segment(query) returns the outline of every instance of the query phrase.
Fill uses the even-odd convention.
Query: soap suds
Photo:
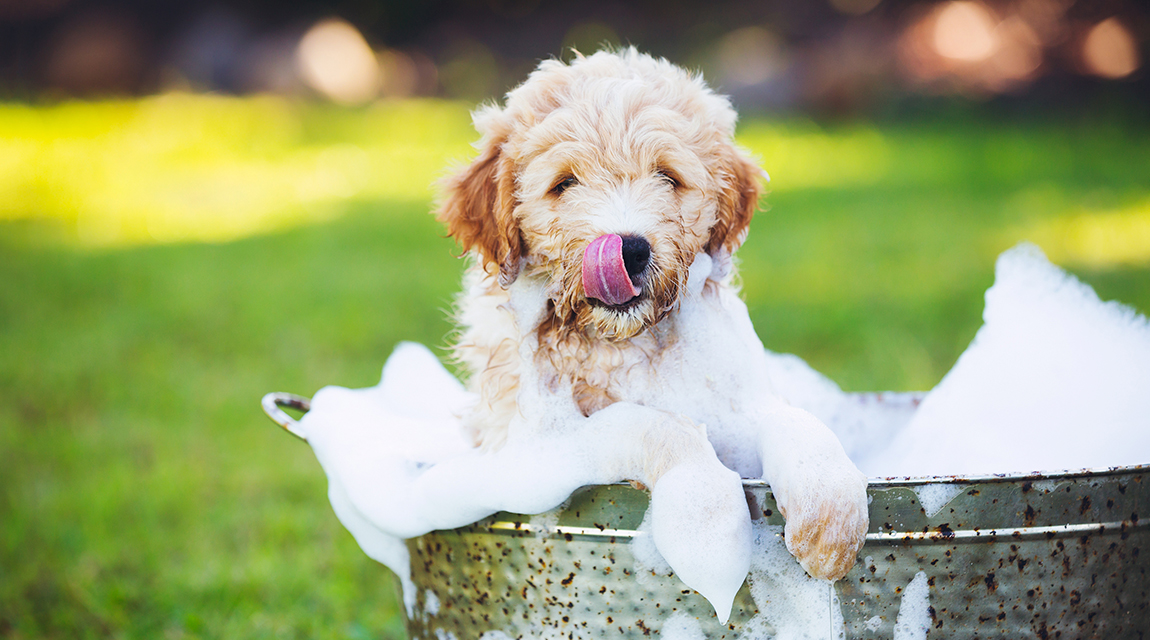
[[[983,327],[941,383],[924,398],[915,416],[890,447],[860,464],[869,474],[886,476],[967,475],[1106,467],[1150,463],[1150,430],[1144,427],[1150,410],[1150,321],[1133,310],[1114,302],[1102,302],[1091,288],[1048,262],[1037,247],[1023,243],[998,258],[995,284],[987,291]]]
[[[707,640],[703,633],[699,621],[685,612],[676,612],[666,619],[661,629],[660,636],[663,640]]]
[[[537,538],[545,538],[551,536],[556,532],[560,515],[566,508],[570,500],[566,500],[554,508],[539,514],[532,515],[530,519],[530,523]]]
[[[651,512],[648,510],[637,530],[637,535],[630,541],[630,550],[635,562],[634,573],[640,584],[655,583],[657,576],[669,576],[674,572],[656,547],[652,534]]]
[[[424,610],[428,615],[433,616],[438,615],[440,604],[438,597],[434,591],[429,589],[424,592]]]
[[[925,572],[919,571],[903,591],[899,611],[895,622],[893,640],[925,640],[931,622],[928,579]]]
[[[1065,480],[1040,480],[1034,482],[1033,487],[1036,490],[1047,494],[1052,493],[1057,490],[1059,486],[1065,482]]]
[[[758,640],[765,637],[774,640],[823,640],[827,638],[845,639],[845,629],[841,607],[828,581],[811,578],[787,551],[783,537],[783,526],[766,524],[765,519],[754,523],[754,552],[749,580],[751,594],[760,613],[749,621],[740,635],[741,640]]]
[[[404,581],[404,602],[410,612],[415,596],[409,577],[409,560],[403,540],[434,530],[459,528],[499,511],[529,514],[544,513],[563,503],[579,487],[644,477],[632,453],[648,432],[669,428],[667,414],[636,405],[617,404],[587,417],[566,422],[556,417],[574,413],[534,407],[539,413],[517,417],[552,427],[527,431],[529,436],[511,437],[499,451],[487,452],[469,448],[453,410],[475,400],[453,381],[430,352],[416,345],[403,345],[386,365],[381,386],[357,391],[333,387],[322,389],[312,400],[312,409],[298,423],[329,478],[329,495],[337,515],[369,555],[388,566]],[[684,461],[666,472],[653,489],[651,504],[652,540],[680,580],[709,599],[724,623],[750,563],[750,523],[739,475],[725,467],[715,458]],[[440,388],[418,391],[434,398],[425,421],[404,412],[393,412],[387,399],[397,397],[390,385],[397,384],[411,394],[412,379],[398,374],[403,368],[423,371],[428,378],[440,378]]]
[[[950,374],[922,401],[910,394],[849,395],[794,356],[768,354],[769,377],[780,395],[829,424],[860,468],[872,476],[970,474],[1110,466],[1150,462],[1150,431],[1143,428],[1150,402],[1150,329],[1145,318],[1118,304],[1100,302],[1091,289],[1048,263],[1035,248],[1022,246],[1000,257],[996,283],[987,294],[985,324]],[[554,530],[561,505],[577,487],[635,478],[637,472],[619,457],[656,422],[653,410],[635,405],[611,407],[576,423],[554,418],[572,414],[571,395],[560,389],[545,401],[521,410],[520,420],[550,426],[536,437],[512,439],[505,448],[491,454],[474,450],[460,427],[459,416],[476,401],[425,347],[404,343],[387,362],[380,386],[356,391],[329,386],[316,394],[300,425],[328,476],[332,509],[368,555],[392,569],[403,583],[404,604],[410,616],[416,601],[404,539],[472,523],[499,510],[536,515],[531,522],[541,530]],[[739,478],[717,464],[682,465],[655,485],[662,498],[648,510],[633,549],[637,568],[663,576],[672,571],[711,601],[723,622],[749,566],[751,592],[761,612],[740,632],[742,638],[844,637],[842,615],[827,583],[810,579],[784,547],[781,528],[732,518],[694,529],[682,525],[703,513],[746,514]],[[896,627],[899,640],[924,637],[929,618],[929,592],[922,572],[906,588]],[[914,488],[925,511],[932,517],[964,490],[961,484],[932,484]],[[539,308],[547,292],[524,286],[512,290],[516,310]],[[711,263],[700,260],[692,268],[689,286],[698,287]],[[669,629],[693,640],[693,627],[681,620]],[[1036,481],[1035,489],[1054,489],[1058,481]],[[425,595],[426,611],[436,610],[432,595]],[[538,318],[517,317],[528,326]]]
[[[917,485],[912,487],[917,496],[920,503],[928,517],[933,517],[939,513],[945,505],[957,496],[963,493],[966,487],[964,485],[947,483],[934,483],[930,484]]]

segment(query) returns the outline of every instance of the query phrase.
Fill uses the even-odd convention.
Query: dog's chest
[[[686,416],[707,427],[708,436],[721,460],[730,467],[745,473],[756,473],[757,456],[744,448],[764,405],[775,400],[766,371],[765,351],[746,318],[731,318],[730,308],[703,308],[694,313],[679,313],[667,319],[669,323],[658,331],[645,333],[622,345],[615,345],[619,352],[609,373],[596,372],[591,378],[605,382],[605,406],[613,401],[630,402]]]

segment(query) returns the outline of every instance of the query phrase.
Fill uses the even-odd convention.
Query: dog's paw
[[[836,580],[845,576],[855,564],[869,525],[866,477],[847,461],[846,465],[831,469],[822,468],[816,473],[794,473],[783,492],[775,492],[779,507],[785,519],[785,541],[788,549],[806,571],[814,578]]]

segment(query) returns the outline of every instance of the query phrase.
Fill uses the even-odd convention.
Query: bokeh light
[[[939,9],[935,18],[933,32],[934,46],[939,55],[951,59],[970,62],[978,62],[988,59],[997,51],[999,44],[995,31],[996,21],[986,6],[976,2],[966,0],[944,3]]]
[[[383,84],[379,65],[374,53],[360,32],[348,22],[338,19],[325,19],[312,26],[300,40],[297,50],[297,59],[301,75],[306,84],[331,100],[347,104],[354,104],[366,102],[376,96]]]
[[[907,74],[913,81],[924,84],[942,93],[948,93],[956,89],[963,92],[992,93],[1015,89],[1035,79],[1041,70],[1045,57],[1042,37],[1031,22],[1036,21],[1049,36],[1055,30],[1046,20],[1058,12],[1050,6],[1035,0],[1036,5],[1019,5],[1020,11],[1001,17],[985,4],[971,0],[957,0],[942,3],[921,14],[904,33],[900,46],[900,57]]]
[[[1126,77],[1139,68],[1140,62],[1137,44],[1129,30],[1116,18],[1109,18],[1092,27],[1083,42],[1082,49],[1082,56],[1085,68],[1091,73],[1106,78],[1116,79]]]

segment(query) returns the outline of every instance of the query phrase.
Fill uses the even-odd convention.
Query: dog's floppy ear
[[[515,183],[512,165],[502,151],[503,139],[485,140],[481,154],[469,165],[443,182],[445,198],[440,205],[436,218],[445,224],[449,235],[453,237],[465,251],[476,249],[488,273],[498,272],[500,284],[506,288],[517,278],[525,248],[519,227],[513,216],[515,205]]]
[[[706,251],[713,255],[722,249],[732,254],[745,240],[750,222],[757,207],[762,191],[762,183],[767,174],[754,162],[732,146],[728,146],[723,154],[720,167],[725,177],[725,183],[719,197],[717,221],[711,232]]]

